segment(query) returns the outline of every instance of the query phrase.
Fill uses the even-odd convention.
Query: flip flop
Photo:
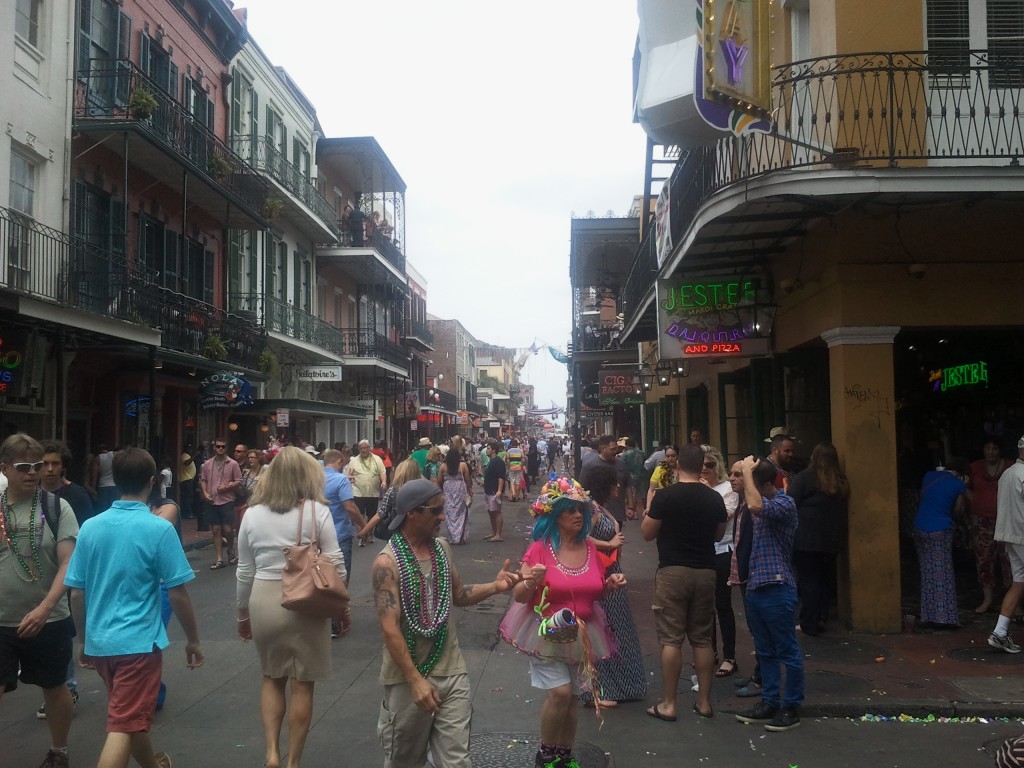
[[[657,703],[644,711],[649,716],[656,719],[667,722],[677,722],[677,717],[663,714],[659,708]]]
[[[212,566],[211,564],[210,570],[222,569],[226,567],[225,562],[218,560]]]
[[[715,678],[723,678],[734,675],[738,668],[736,661],[732,659],[725,659],[720,667],[715,673]],[[723,669],[726,664],[730,665],[730,669]]]
[[[713,707],[707,714],[701,712],[698,707],[696,703],[694,703],[692,708],[694,713],[698,715],[701,719],[711,719],[714,715]]]

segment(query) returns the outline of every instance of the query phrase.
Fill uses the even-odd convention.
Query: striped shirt
[[[754,517],[754,526],[749,568],[748,590],[754,590],[762,586],[774,584],[783,584],[796,588],[796,583],[791,561],[794,541],[798,523],[797,509],[794,500],[782,491],[778,491],[771,499],[762,497],[762,511]]]

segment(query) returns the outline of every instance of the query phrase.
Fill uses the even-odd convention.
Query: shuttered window
[[[969,57],[968,52],[970,48],[969,0],[928,0],[926,13],[927,40],[929,67],[932,87],[965,87],[969,78]]]
[[[1024,88],[1024,3],[1019,0],[987,0],[987,32],[989,55],[989,87],[994,88]]]

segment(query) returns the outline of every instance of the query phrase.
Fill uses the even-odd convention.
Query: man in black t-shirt
[[[711,642],[715,608],[715,544],[724,534],[727,518],[723,497],[699,480],[705,454],[698,445],[685,445],[678,452],[679,482],[657,492],[641,525],[641,534],[646,541],[657,539],[659,562],[652,605],[655,614],[657,635],[662,649],[663,697],[661,702],[649,708],[647,714],[658,719],[673,721],[677,719],[676,704],[677,685],[682,663],[682,642],[687,638],[692,648],[699,689],[694,711],[703,718],[712,716],[710,697],[714,653]]]
[[[490,519],[492,530],[491,535],[484,538],[485,541],[499,542],[503,540],[502,535],[503,522],[502,507],[502,494],[507,481],[507,469],[505,463],[498,455],[502,447],[496,440],[492,440],[487,443],[486,449],[489,461],[484,473],[484,483],[485,503]]]

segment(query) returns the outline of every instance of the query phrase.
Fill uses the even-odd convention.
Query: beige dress
[[[332,675],[330,619],[310,617],[281,607],[281,571],[285,564],[283,548],[295,544],[299,512],[297,507],[282,515],[263,505],[254,505],[247,510],[238,534],[238,606],[249,610],[253,635],[264,675],[271,678],[290,678],[305,682],[328,679]],[[322,552],[335,566],[340,577],[344,580],[346,572],[329,509],[320,503],[306,502],[303,523],[303,544],[315,530]]]

